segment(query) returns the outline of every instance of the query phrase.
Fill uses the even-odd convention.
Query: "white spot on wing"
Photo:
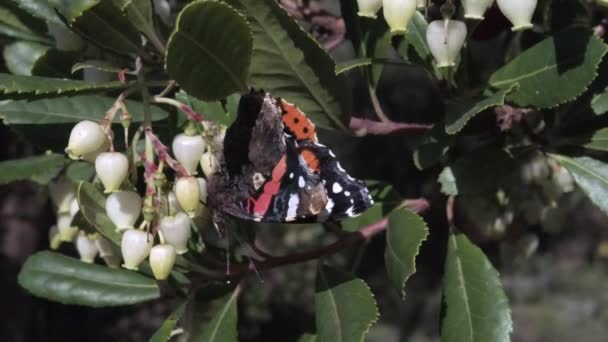
[[[332,189],[333,193],[337,194],[341,192],[343,189],[341,185],[337,182],[334,182],[332,186]]]
[[[286,219],[288,221],[292,220],[296,218],[297,210],[299,204],[298,195],[296,194],[291,194],[288,203],[288,207]]]
[[[294,175],[293,172],[289,174],[289,178],[292,179],[293,179]]]
[[[352,206],[348,208],[345,213],[350,217],[355,216],[354,210],[354,206]]]
[[[346,172],[345,168],[344,170],[338,161],[336,164],[337,169],[341,172],[345,173]]]
[[[305,181],[303,177],[301,175],[298,179],[298,185],[301,189],[302,188],[305,186]]]
[[[348,197],[352,194],[348,191],[345,191],[344,194],[347,198]]]
[[[330,198],[328,198],[328,201],[326,205],[325,210],[329,213],[331,213],[333,209],[334,205],[334,203],[332,199]]]
[[[331,157],[336,158],[336,155],[330,150],[329,149],[329,153]]]

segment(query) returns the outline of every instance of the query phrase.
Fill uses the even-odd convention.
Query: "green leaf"
[[[105,208],[105,203],[106,199],[100,190],[90,183],[82,181],[77,185],[77,198],[80,209],[80,211],[88,223],[94,227],[102,235],[114,243],[115,245],[120,246],[121,242],[121,234],[115,230],[116,228],[107,215]]]
[[[426,33],[428,26],[428,24],[423,14],[417,11],[416,13],[408,25],[407,30],[405,34],[405,39],[408,44],[412,46],[421,60],[428,63],[432,60],[431,56],[430,51],[426,42]]]
[[[243,10],[247,15],[253,34],[254,51],[252,60],[250,81],[252,86],[270,91],[275,97],[281,97],[296,105],[308,115],[315,124],[324,127],[346,129],[350,116],[349,101],[345,101],[346,88],[343,79],[335,75],[335,63],[324,49],[311,37],[273,0],[225,0],[230,4]]]
[[[444,298],[446,309],[441,328],[441,342],[483,342],[488,341],[497,342],[510,341],[510,334],[512,330],[512,323],[508,301],[501,285],[499,275],[485,255],[478,247],[471,243],[464,234],[451,234],[448,241],[448,247],[445,266],[445,272],[443,284]]]
[[[232,294],[225,299],[222,305],[217,308],[215,312],[213,312],[211,320],[203,328],[202,335],[196,340],[203,342],[238,342],[237,319],[237,306],[236,304],[239,292],[239,287]]]
[[[0,7],[0,35],[4,35],[13,38],[26,40],[47,43],[52,42],[48,39],[39,35],[29,27],[28,23],[21,20],[18,15],[6,7]]]
[[[104,61],[94,60],[90,60],[88,61],[75,63],[72,67],[70,73],[74,73],[79,70],[86,69],[95,69],[101,71],[115,73],[122,71],[121,67],[116,66],[112,66]]]
[[[95,83],[77,80],[72,80],[55,78],[41,77],[32,77],[0,73],[0,95],[4,94],[12,96],[17,96],[25,94],[36,95],[45,95],[69,93],[98,91],[122,89],[127,87],[128,85],[118,81],[112,82]],[[7,98],[7,96],[2,97]]]
[[[60,172],[66,163],[66,159],[63,155],[55,154],[50,154],[18,159],[8,160],[0,162],[0,184],[4,184],[21,180],[33,180],[40,184],[46,184]]]
[[[594,95],[591,101],[591,107],[595,114],[600,115],[605,114],[608,110],[608,89],[603,92],[599,94]]]
[[[446,119],[445,129],[448,134],[455,134],[462,130],[468,122],[470,120],[476,115],[490,108],[501,105],[504,105],[506,96],[515,88],[517,88],[517,84],[513,84],[511,87],[500,90],[499,91],[484,98],[477,99],[470,102],[458,102],[454,101],[449,104]]]
[[[360,67],[372,65],[373,61],[372,58],[358,58],[360,59],[356,59],[336,64],[335,70],[336,74],[340,74],[351,70]]]
[[[504,178],[510,174],[515,167],[516,163],[515,158],[502,149],[491,146],[486,146],[473,151],[446,167],[440,175],[438,180],[442,187],[441,191],[448,195],[477,194],[485,192],[494,189]]]
[[[180,85],[188,93],[202,100],[219,100],[235,92],[246,90],[248,73],[252,52],[252,42],[251,31],[244,17],[231,7],[223,3],[212,1],[196,1],[185,7],[178,16],[176,27],[169,40],[166,53],[165,66],[166,70]]]
[[[104,47],[119,53],[140,53],[142,52],[140,35],[129,20],[112,1],[102,0],[81,0],[77,1],[57,0],[52,0],[60,4],[56,7],[66,18],[72,28],[81,35],[86,37]]]
[[[317,340],[317,336],[314,334],[313,334],[306,333],[301,336],[300,337],[297,342],[316,342]]]
[[[116,6],[127,15],[127,17],[135,27],[139,29],[142,32],[149,32],[150,30],[154,30],[152,25],[153,23],[153,18],[152,5],[151,0],[113,0]]]
[[[519,88],[511,93],[507,99],[520,106],[528,106],[540,108],[551,108],[570,101],[576,98],[583,93],[595,78],[598,65],[608,50],[608,46],[587,29],[579,27],[565,30],[540,42],[524,52],[493,74],[490,79],[491,86],[498,88],[507,88],[519,83]]]
[[[113,98],[89,95],[79,95],[81,96],[49,98],[31,101],[22,100],[12,101],[0,105],[0,116],[4,121],[5,124],[34,124],[38,125],[47,124],[70,123],[78,122],[86,119],[96,121],[102,119],[106,111],[112,106],[115,101]],[[133,118],[133,122],[139,122],[143,121],[143,106],[140,102],[129,100],[125,101],[126,106]],[[155,121],[164,119],[168,116],[167,112],[156,106],[151,106],[152,119]],[[120,111],[115,117],[115,122],[119,122]]]
[[[4,47],[3,56],[6,63],[6,67],[12,74],[19,75],[31,76],[33,67],[36,61],[43,56],[50,47],[48,46],[33,42],[25,41],[16,41]]]
[[[564,167],[569,171],[577,184],[598,207],[606,213],[608,213],[608,164],[602,162],[598,160],[587,157],[576,157],[572,158],[561,155],[551,155]]]
[[[66,177],[75,183],[82,181],[91,181],[95,174],[96,173],[94,165],[92,163],[81,161],[72,161],[66,169]]]
[[[442,160],[449,150],[454,141],[455,137],[446,133],[443,123],[437,123],[431,131],[425,134],[415,148],[413,155],[414,164],[420,171],[434,166]]]
[[[176,95],[177,100],[191,107],[194,111],[203,115],[205,119],[228,126],[235,120],[240,96],[234,94],[229,96],[223,101],[210,101],[212,102],[202,101],[197,99],[183,91],[179,91]]]
[[[177,323],[180,319],[184,313],[188,302],[184,301],[170,314],[160,327],[154,334],[150,339],[149,342],[166,342],[170,340],[171,334]]]
[[[368,286],[361,280],[343,272],[321,264],[317,273],[315,301],[315,309],[317,336],[319,342],[342,342],[363,341],[365,336],[378,317],[378,311],[374,297]]]
[[[98,265],[84,263],[76,259],[52,252],[44,251],[35,254],[29,257],[19,273],[18,281],[20,285],[34,295],[40,297],[66,304],[72,304],[96,307],[119,306],[138,303],[159,298],[161,293],[154,279],[149,278],[135,272],[119,269],[112,269]]]
[[[61,18],[57,14],[53,6],[49,0],[17,0],[17,5],[32,16],[42,19],[48,23],[51,23],[59,25],[63,25]]]
[[[422,218],[418,215],[406,209],[399,208],[389,215],[389,224],[386,236],[386,246],[384,258],[388,276],[393,285],[398,289],[402,298],[405,298],[405,284],[409,277],[416,272],[415,261],[421,246],[428,236],[428,227]]]

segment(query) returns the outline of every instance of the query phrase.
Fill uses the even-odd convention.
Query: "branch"
[[[376,135],[387,135],[401,133],[422,133],[430,131],[433,127],[433,125],[426,124],[406,123],[395,122],[393,121],[382,122],[352,117],[350,123],[350,128],[355,131],[357,131],[359,135],[365,135],[369,134]]]

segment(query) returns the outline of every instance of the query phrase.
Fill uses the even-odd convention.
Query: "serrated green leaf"
[[[89,10],[100,3],[102,0],[47,0],[47,1],[54,11],[59,12],[67,21],[71,23],[79,17],[83,15],[83,13]]]
[[[345,220],[341,222],[341,226],[343,230],[349,232],[353,232],[357,231],[363,227],[377,222],[381,220],[385,217],[385,209],[383,204],[376,201],[372,207],[368,209],[362,214],[356,217],[350,218]]]
[[[177,323],[183,315],[187,305],[187,301],[184,301],[172,312],[162,324],[159,328],[149,340],[149,342],[166,342],[170,340],[171,334]]]
[[[120,306],[143,302],[161,297],[160,291],[154,279],[149,278],[135,272],[119,269],[112,269],[98,265],[84,263],[76,259],[52,252],[44,251],[30,256],[20,271],[18,280],[20,285],[34,295],[40,297],[66,304],[81,305],[95,307]]]
[[[61,18],[57,14],[53,6],[49,0],[16,0],[18,6],[31,15],[47,22],[59,25],[63,25]]]
[[[608,112],[608,89],[603,92],[599,94],[594,95],[591,101],[591,107],[595,114],[598,115],[602,115]]]
[[[448,110],[446,116],[446,120],[445,129],[448,134],[455,134],[462,130],[468,122],[470,120],[476,115],[490,108],[501,105],[504,105],[506,96],[515,88],[517,88],[517,84],[513,84],[511,87],[500,90],[497,92],[486,97],[477,99],[469,102],[451,102],[448,106]]]
[[[492,87],[501,88],[508,88],[515,84],[519,84],[519,88],[507,96],[508,100],[520,106],[528,106],[540,108],[551,108],[572,100],[576,98],[583,93],[595,78],[598,65],[608,50],[608,46],[586,28],[574,27],[560,32],[544,40],[525,51],[492,75],[489,82]]]
[[[40,184],[46,184],[59,173],[66,163],[66,159],[64,156],[57,154],[52,154],[48,155],[43,155],[19,159],[8,160],[0,162],[0,184],[4,184],[21,180],[33,180]]]
[[[78,122],[86,119],[96,121],[101,120],[106,112],[116,100],[112,98],[90,95],[79,95],[81,96],[49,98],[31,101],[21,100],[13,101],[0,105],[0,118],[2,118],[5,124],[33,124],[38,125],[47,124],[70,123]],[[129,100],[125,101],[126,106],[133,118],[133,122],[139,122],[143,121],[143,106],[140,102]],[[168,113],[156,106],[151,106],[151,114],[153,121],[161,120],[167,117]],[[120,111],[115,117],[115,122],[119,122]]]
[[[239,292],[238,287],[233,293],[224,300],[223,304],[214,311],[211,319],[203,328],[201,336],[196,340],[203,342],[238,342],[237,319],[237,300]]]
[[[80,70],[85,69],[93,69],[106,72],[118,73],[123,70],[119,67],[110,65],[104,61],[93,60],[89,60],[89,61],[74,63],[70,71],[72,74]]]
[[[373,61],[372,58],[358,58],[360,59],[356,59],[336,64],[335,70],[336,74],[340,74],[351,70],[360,67],[372,65]]]
[[[448,241],[448,247],[443,284],[444,298],[446,308],[441,327],[441,342],[505,342],[510,341],[510,334],[512,330],[512,322],[508,300],[501,285],[499,275],[485,255],[478,247],[471,243],[464,234],[451,234]]]
[[[191,107],[195,112],[200,113],[204,116],[205,120],[208,120],[228,126],[236,119],[238,104],[240,96],[234,94],[227,97],[225,101],[214,101],[208,102],[199,100],[189,95],[183,91],[179,91],[176,95],[177,100]]]
[[[346,129],[350,113],[348,106],[350,102],[344,99],[346,92],[345,84],[341,78],[335,75],[335,64],[327,52],[320,47],[274,0],[225,0],[229,3],[245,12],[253,32],[254,49],[250,73],[251,86],[269,91],[276,97],[281,97],[295,104],[307,114],[315,124],[324,127]]]
[[[428,227],[422,218],[409,210],[402,208],[398,208],[389,215],[389,224],[386,236],[386,247],[384,257],[387,274],[394,287],[398,289],[402,298],[405,299],[405,285],[410,276],[416,272],[415,261],[421,246],[428,236]]]
[[[592,158],[584,156],[571,158],[563,155],[552,155],[558,162],[569,171],[577,184],[596,205],[604,212],[608,214],[608,164]]]
[[[121,242],[121,235],[109,218],[106,213],[105,204],[106,199],[100,190],[92,184],[87,182],[81,181],[78,184],[76,193],[80,211],[88,223],[96,229],[100,234],[108,239],[117,246],[120,246]]]
[[[362,280],[340,271],[321,264],[317,272],[315,302],[315,313],[318,342],[348,342],[363,341],[371,326],[377,321],[378,311],[373,294],[363,280]]]
[[[487,146],[478,149],[457,160],[444,169],[440,175],[438,180],[442,187],[442,192],[449,195],[476,194],[482,193],[496,188],[503,178],[511,173],[516,164],[514,157],[510,155],[505,151],[499,148],[491,146]]]
[[[5,98],[27,94],[36,95],[51,95],[67,93],[74,93],[121,89],[125,88],[129,85],[118,81],[114,82],[108,82],[98,83],[74,80],[44,77],[32,77],[15,75],[0,73],[0,97]]]
[[[316,342],[317,340],[317,336],[314,334],[310,334],[306,333],[301,336],[300,337],[297,342]]]
[[[210,101],[219,100],[235,92],[247,90],[247,81],[252,51],[252,42],[251,31],[244,17],[227,4],[214,1],[196,1],[185,7],[179,14],[175,30],[170,37],[166,52],[165,65],[166,70],[180,85],[188,93],[200,99]]]
[[[46,53],[50,48],[49,46],[40,44],[35,42],[23,41],[16,41],[5,46],[3,51],[3,55],[8,71],[16,75],[31,76],[33,67],[36,61]]]

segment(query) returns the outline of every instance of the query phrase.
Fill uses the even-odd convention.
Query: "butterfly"
[[[209,206],[215,211],[243,219],[264,222],[301,223],[312,222],[335,221],[359,215],[374,204],[365,183],[350,176],[341,166],[334,153],[326,146],[319,142],[315,126],[307,116],[293,104],[262,91],[251,90],[248,94],[243,95],[240,100],[236,119],[226,132],[219,160],[220,168],[209,180]]]

